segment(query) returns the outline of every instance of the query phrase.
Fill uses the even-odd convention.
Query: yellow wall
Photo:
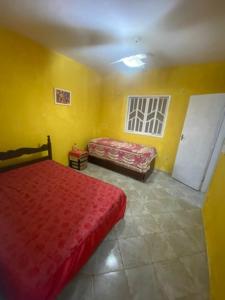
[[[188,66],[155,70],[134,75],[119,75],[114,74],[105,78],[102,86],[101,78],[92,70],[72,60],[48,50],[26,38],[4,29],[0,29],[1,44],[0,53],[0,151],[11,149],[23,146],[36,146],[40,142],[45,142],[46,135],[50,134],[52,138],[54,159],[65,164],[67,163],[67,153],[74,141],[81,147],[85,147],[90,138],[98,136],[107,136],[156,146],[159,154],[156,167],[163,170],[170,172],[172,169],[190,95],[208,93],[221,93],[225,92],[224,80],[225,76],[225,63],[219,63]],[[223,283],[225,276],[225,236],[224,232],[225,206],[225,154],[220,159],[206,199],[204,210],[204,219],[209,258],[211,285],[213,300],[220,300],[225,299],[225,287]],[[152,94],[163,94],[172,95],[164,138],[159,138],[128,134],[124,132],[124,127],[127,96],[135,94],[145,95]],[[54,87],[64,88],[72,91],[72,106],[67,106],[54,105],[53,91]]]
[[[97,135],[96,131],[98,127],[99,117],[101,79],[95,72],[80,64],[68,58],[46,49],[30,40],[17,34],[4,29],[0,29],[0,36],[1,40],[0,51],[0,150],[12,149],[23,146],[36,146],[40,143],[46,142],[46,135],[50,134],[52,139],[54,159],[65,164],[67,161],[67,154],[73,143],[77,142],[80,147],[84,147],[89,139]],[[54,105],[53,91],[54,87],[72,90],[72,106]]]
[[[1,136],[0,143],[0,149],[4,150],[27,145],[36,146],[38,142],[44,142],[47,134],[51,134],[53,145],[54,157],[58,162],[66,163],[68,151],[73,143],[77,142],[79,147],[85,147],[90,138],[98,136],[107,136],[156,146],[159,154],[156,167],[171,173],[190,95],[195,94],[224,92],[225,64],[218,64],[196,65],[183,67],[159,69],[134,75],[122,75],[114,74],[105,78],[102,85],[100,77],[92,70],[68,58],[48,50],[28,39],[17,34],[4,29],[0,29],[1,44],[0,51],[0,120],[1,124],[0,131]],[[169,111],[168,119],[164,137],[160,138],[129,134],[124,132],[124,127],[127,96],[134,94],[167,94],[172,96]],[[53,92],[54,87],[64,88],[72,91],[72,106],[54,105]]]
[[[225,299],[225,287],[224,283],[225,273],[225,156],[223,153],[219,160],[217,167],[207,194],[203,212],[204,223],[207,245],[208,254],[211,290],[212,300],[220,300]]]
[[[216,63],[212,64],[196,65],[172,68],[156,69],[149,72],[145,72],[138,74],[130,75],[132,74],[122,75],[114,74],[108,77],[104,80],[103,99],[101,113],[101,121],[102,126],[101,131],[103,136],[109,136],[115,138],[156,146],[159,155],[156,164],[156,168],[169,172],[172,170],[181,133],[190,95],[196,94],[213,93],[220,93],[225,92],[224,77],[225,79],[225,63]],[[136,135],[124,132],[124,128],[126,111],[127,95],[144,95],[158,94],[171,95],[171,100],[164,138]]]

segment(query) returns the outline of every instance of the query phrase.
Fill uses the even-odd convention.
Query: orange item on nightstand
[[[73,150],[69,152],[69,156],[73,157],[80,158],[88,156],[88,152],[87,151],[76,149],[78,150]]]

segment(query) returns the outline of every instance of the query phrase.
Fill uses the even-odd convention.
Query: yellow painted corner
[[[1,122],[0,133],[1,138],[0,143],[0,149],[3,150],[13,149],[24,146],[37,146],[37,143],[45,143],[47,135],[51,135],[53,146],[53,155],[54,159],[64,164],[67,164],[67,154],[73,143],[77,143],[80,148],[86,147],[87,141],[91,138],[97,135],[99,120],[99,111],[101,96],[101,77],[89,68],[66,57],[49,50],[18,34],[5,29],[1,27],[0,32],[1,39],[0,56],[1,73],[0,71],[0,118]],[[54,87],[70,90],[72,93],[72,106],[55,105],[54,101]]]
[[[214,93],[220,93],[225,91],[224,85],[225,71],[225,63],[218,63],[206,64],[178,67],[160,69],[156,69],[136,74],[112,74],[104,78],[103,83],[103,87],[101,107],[101,131],[104,136],[136,142],[155,146],[158,152],[158,157],[156,161],[156,168],[171,173],[172,171],[181,134],[190,96],[195,94]],[[167,122],[163,138],[150,136],[132,134],[125,132],[126,105],[127,97],[131,95],[167,95],[171,96]]]

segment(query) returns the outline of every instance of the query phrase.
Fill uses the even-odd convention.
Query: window
[[[128,96],[128,104],[126,124],[126,131],[128,132],[147,135],[159,136],[163,136],[166,120],[170,96]]]

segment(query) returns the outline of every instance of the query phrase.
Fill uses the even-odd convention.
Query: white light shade
[[[112,64],[114,64],[122,62],[127,66],[133,68],[137,67],[141,67],[141,66],[145,65],[145,61],[144,63],[142,60],[147,58],[147,55],[145,54],[136,54],[138,55],[128,56],[130,57],[125,57],[119,60],[113,62]]]
[[[145,63],[139,58],[135,56],[129,56],[131,57],[127,57],[122,59],[123,63],[129,67],[140,67],[144,65]]]

